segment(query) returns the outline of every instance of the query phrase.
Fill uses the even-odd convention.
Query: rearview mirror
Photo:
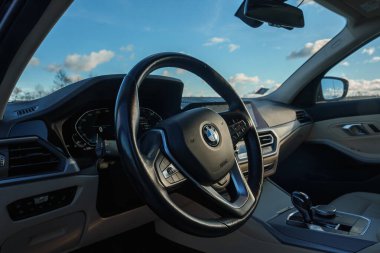
[[[304,27],[304,18],[302,10],[294,6],[285,3],[281,0],[245,0],[244,9],[244,16],[248,18],[267,23],[270,25],[287,28],[289,29],[296,28],[300,28]]]
[[[319,96],[319,101],[335,101],[340,100],[346,97],[348,90],[349,84],[348,80],[342,78],[334,77],[325,77],[321,79],[321,80]]]

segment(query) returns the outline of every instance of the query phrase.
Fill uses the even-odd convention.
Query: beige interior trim
[[[309,135],[307,141],[317,143],[325,144],[331,147],[339,150],[357,160],[368,163],[380,163],[380,133],[376,133],[366,126],[369,124],[373,124],[380,130],[380,114],[376,114],[374,115],[368,115],[348,117],[339,118],[315,122]],[[342,126],[348,124],[359,124],[363,123],[367,131],[370,132],[370,135],[356,136],[351,136],[342,130]]]
[[[0,246],[2,247],[6,242],[13,241],[18,235],[27,233],[29,238],[45,238],[44,230],[50,231],[49,224],[65,216],[69,216],[72,214],[81,213],[85,213],[85,223],[80,241],[76,248],[83,247],[116,235],[128,230],[132,229],[152,221],[157,218],[147,206],[143,206],[120,214],[105,218],[101,217],[97,210],[96,205],[98,190],[98,175],[77,175],[75,176],[54,178],[54,179],[30,182],[28,183],[5,186],[1,188],[0,209]],[[13,221],[8,214],[7,205],[21,199],[65,188],[75,186],[78,188],[75,198],[69,205],[38,215],[18,221]],[[64,229],[54,239],[58,241],[60,245],[65,243],[65,238],[73,238],[71,232]],[[12,252],[26,252],[30,245],[30,241],[19,241],[17,246],[24,249]],[[41,249],[37,252],[54,252],[54,249],[42,250],[46,247],[45,242],[49,243],[54,240],[51,238],[49,240],[41,241],[38,245]],[[37,227],[40,229],[32,230],[33,227]]]
[[[225,253],[229,252],[234,253],[238,252],[241,253],[266,252],[277,253],[318,253],[315,251],[304,249],[282,244],[276,240],[273,236],[266,231],[264,227],[253,219],[250,219],[242,228],[226,236],[217,238],[204,238],[192,236],[175,229],[162,221],[156,222],[156,231],[161,235],[171,240],[200,251],[202,252],[215,253]]]
[[[292,206],[289,195],[277,187],[269,181],[265,180],[261,196],[259,200],[258,205],[253,215],[255,218],[250,219],[238,230],[226,236],[215,238],[203,238],[190,235],[182,232],[172,227],[160,219],[155,220],[156,232],[162,236],[170,240],[202,252],[218,253],[222,252],[241,253],[264,252],[285,253],[291,252],[310,253],[317,252],[310,250],[296,247],[283,244],[274,237],[264,226],[259,220],[264,222],[272,218],[281,211]],[[181,206],[186,207],[186,211],[199,215],[203,215],[205,211],[202,207],[191,201],[184,201]]]
[[[365,249],[358,252],[356,253],[379,253],[380,251],[380,243],[378,243]]]

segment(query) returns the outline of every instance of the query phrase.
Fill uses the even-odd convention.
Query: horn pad
[[[227,123],[218,113],[206,108],[196,108],[176,115],[162,122],[159,127],[163,129],[167,137],[168,148],[170,152],[179,163],[185,168],[186,172],[202,184],[210,185],[216,182],[226,175],[235,163],[235,159],[233,145]]]

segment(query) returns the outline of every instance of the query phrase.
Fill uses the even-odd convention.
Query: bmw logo
[[[206,124],[202,127],[202,131],[203,137],[207,144],[212,147],[216,147],[220,142],[220,138],[219,133],[215,126],[214,126],[210,124]]]

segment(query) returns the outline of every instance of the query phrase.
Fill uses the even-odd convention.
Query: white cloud
[[[84,79],[83,78],[81,75],[77,74],[72,74],[74,75],[69,75],[67,78],[71,81],[69,82],[75,83],[73,82],[77,82]]]
[[[372,63],[375,63],[380,62],[380,56],[376,56],[372,57],[372,59],[368,62]]]
[[[58,64],[49,64],[46,68],[47,71],[50,72],[57,72],[62,69],[62,66]]]
[[[235,51],[240,48],[240,45],[233,43],[232,43],[230,39],[222,37],[213,37],[203,44],[203,46],[213,46],[218,45],[218,48],[221,49],[226,49],[231,53]]]
[[[176,68],[175,72],[177,75],[181,75],[185,73],[186,70],[180,68]]]
[[[295,59],[300,58],[309,57],[317,52],[325,45],[331,40],[329,39],[320,39],[322,40],[317,40],[314,42],[309,42],[305,44],[303,48],[297,51],[292,51],[288,57],[287,55],[287,59]]]
[[[75,72],[79,72],[83,71],[85,72],[89,72],[94,69],[100,64],[110,61],[115,55],[116,54],[112,51],[103,49],[97,52],[92,52],[89,54],[85,55],[75,54],[71,54],[67,56],[64,62],[64,66],[71,70]]]
[[[380,94],[380,79],[367,80],[363,79],[353,80],[355,79],[348,79],[349,83],[349,87],[348,96],[379,96]]]
[[[205,46],[211,46],[223,43],[229,40],[227,38],[219,37],[213,37],[211,38],[206,42],[202,45]]]
[[[342,66],[346,66],[344,67],[350,66],[350,63],[348,61],[344,61],[339,64]]]
[[[40,63],[40,62],[39,58],[38,58],[34,56],[30,59],[30,60],[27,65],[30,66],[35,67],[39,65]]]
[[[228,45],[228,48],[229,52],[233,52],[239,48],[240,48],[240,45],[235,44],[231,43]]]
[[[370,47],[368,48],[364,48],[362,51],[363,54],[368,54],[370,56],[374,54],[376,50],[375,49],[374,47]]]
[[[168,70],[164,70],[162,73],[163,76],[170,77],[170,72]]]
[[[126,52],[130,52],[134,51],[134,45],[132,44],[128,44],[128,45],[120,47],[120,51]]]
[[[228,79],[229,83],[233,86],[239,83],[241,84],[244,83],[258,83],[260,80],[258,76],[247,76],[246,74],[242,73],[238,73],[233,76],[232,76]]]

